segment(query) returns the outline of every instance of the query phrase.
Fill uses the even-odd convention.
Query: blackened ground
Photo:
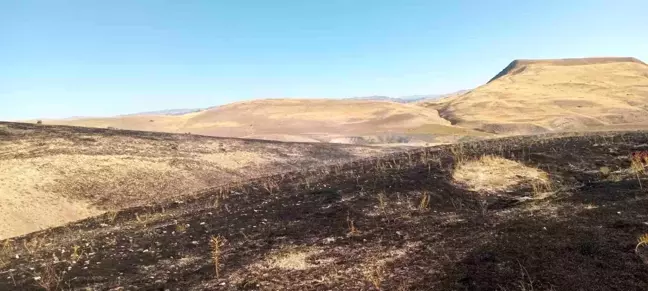
[[[51,281],[50,289],[95,290],[487,290],[646,290],[648,286],[648,268],[635,253],[637,238],[648,231],[648,194],[631,171],[628,158],[632,151],[648,150],[648,133],[636,132],[567,137],[540,136],[497,140],[417,150],[380,159],[367,160],[305,172],[297,172],[211,190],[190,200],[161,203],[155,206],[134,208],[3,242],[6,263],[0,272],[0,290],[43,290],[39,285]],[[465,190],[452,181],[452,170],[457,157],[468,159],[486,154],[495,154],[547,171],[552,179],[554,193],[545,199],[519,199],[533,196],[532,189],[526,187],[498,196],[486,196]],[[213,235],[226,239],[219,253],[219,278],[216,274],[209,241]],[[272,264],[278,253],[294,254],[292,263]],[[599,169],[606,166],[611,174],[603,174]]]

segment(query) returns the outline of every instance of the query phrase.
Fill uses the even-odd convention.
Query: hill
[[[181,199],[214,186],[271,174],[327,164],[334,164],[387,152],[389,149],[329,144],[287,143],[212,137],[117,130],[81,128],[0,122],[0,222],[0,239],[60,225],[76,220],[127,207],[149,204],[159,199]]]
[[[424,106],[439,111],[440,116],[450,121],[455,125],[489,132],[507,134],[522,134],[563,131],[633,127],[648,127],[648,65],[634,58],[586,58],[582,59],[538,60],[515,60],[486,84],[466,93],[432,102],[425,102]]]
[[[198,108],[194,108],[190,109],[188,108],[186,109],[171,109],[154,111],[142,112],[131,114],[126,114],[121,116],[125,116],[144,115],[172,115],[170,116],[178,115],[182,115],[191,113],[198,112],[206,109]]]
[[[633,132],[575,136],[550,135],[519,137],[421,149],[339,165],[318,167],[215,188],[179,201],[159,199],[157,205],[130,208],[9,240],[0,241],[0,290],[55,290],[59,287],[74,290],[406,290],[644,290],[648,283],[648,247],[636,240],[648,231],[646,211],[648,207],[647,177],[643,169],[630,163],[629,155],[637,151],[648,151],[648,132]]]
[[[270,139],[278,139],[286,141],[304,141],[323,142],[358,139],[368,143],[374,140],[390,140],[386,136],[399,135],[410,141],[415,140],[422,133],[428,134],[428,139],[420,142],[437,142],[445,137],[452,138],[465,135],[485,135],[481,133],[456,127],[440,117],[437,111],[411,104],[404,104],[392,102],[367,100],[296,99],[267,99],[233,103],[179,116],[158,115],[142,116],[126,116],[106,118],[86,118],[70,120],[45,120],[45,124],[59,124],[105,128],[109,127],[138,130],[182,133],[189,132],[202,135]],[[429,133],[438,135],[430,137]],[[428,140],[436,138],[440,140]]]

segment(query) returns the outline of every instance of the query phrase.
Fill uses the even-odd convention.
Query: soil
[[[648,182],[644,175],[643,190],[636,175],[629,171],[631,152],[648,150],[648,132],[626,132],[570,136],[550,136],[518,137],[420,149],[389,156],[267,177],[239,184],[212,189],[180,201],[160,201],[156,205],[136,207],[4,241],[5,265],[0,268],[0,290],[43,290],[42,284],[51,290],[452,290],[646,290],[648,286],[648,267],[635,252],[638,236],[648,232]],[[552,191],[539,196],[528,185],[492,196],[466,190],[451,179],[455,160],[475,158],[487,154],[501,156],[548,172],[552,183]],[[280,251],[298,252],[308,250],[304,260],[293,267],[267,263]],[[209,245],[213,236],[222,238],[224,242],[216,251]],[[213,258],[218,258],[218,277]],[[600,171],[600,167],[609,167],[609,173]]]

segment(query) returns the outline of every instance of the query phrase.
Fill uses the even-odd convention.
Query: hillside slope
[[[438,110],[441,116],[449,120],[455,125],[497,133],[534,133],[565,130],[582,130],[594,128],[622,128],[626,126],[648,125],[648,65],[634,58],[586,58],[582,59],[539,60],[517,60],[513,62],[486,84],[467,93],[433,102],[424,103],[424,106]]]
[[[276,173],[362,158],[387,151],[386,149],[346,145],[287,143],[143,132],[36,125],[0,122],[0,222],[0,239],[58,225],[99,214],[105,211],[152,203],[158,199],[190,196],[201,190],[214,186]]]
[[[423,128],[434,128],[434,132],[443,135],[480,133],[451,126],[450,122],[440,117],[437,111],[411,104],[405,104],[383,101],[359,100],[303,99],[266,99],[233,103],[194,113],[177,116],[126,116],[110,118],[86,118],[69,120],[45,120],[45,124],[60,124],[106,128],[111,127],[127,129],[184,133],[189,132],[203,135],[303,141],[324,142],[347,137],[378,136],[388,134],[407,134],[409,130],[415,130]]]
[[[648,151],[648,132],[634,132],[564,137],[553,135],[518,137],[423,149],[341,165],[296,172],[214,189],[181,202],[159,200],[156,206],[124,209],[114,216],[106,215],[0,242],[0,290],[55,290],[58,285],[67,290],[594,290],[645,290],[648,285],[648,246],[637,246],[637,238],[647,233],[648,175],[632,171],[629,155],[634,151]],[[598,170],[602,164],[609,168],[605,173]],[[465,180],[472,175],[479,181]]]

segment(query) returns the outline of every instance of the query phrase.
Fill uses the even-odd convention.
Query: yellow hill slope
[[[0,240],[96,215],[106,211],[147,204],[166,199],[182,199],[206,188],[283,172],[301,170],[320,165],[340,163],[388,152],[392,149],[348,145],[292,143],[284,143],[186,135],[124,131],[0,122],[0,222]]]
[[[648,125],[648,66],[637,59],[629,58],[587,58],[583,59],[542,60],[519,60],[512,63],[488,83],[464,94],[425,104],[428,108],[437,109],[443,117],[460,126],[498,133],[531,133],[566,130],[582,130],[600,128],[617,128]]]
[[[260,138],[293,141],[327,141],[346,136],[363,136],[390,133],[407,133],[413,130],[417,133],[433,128],[429,133],[469,135],[476,132],[452,126],[450,122],[440,117],[437,111],[412,104],[406,104],[384,101],[319,99],[265,99],[234,103],[180,116],[130,116],[106,118],[91,118],[60,120],[46,120],[45,124],[59,124],[105,128],[110,127],[125,129],[201,134],[215,136]]]

